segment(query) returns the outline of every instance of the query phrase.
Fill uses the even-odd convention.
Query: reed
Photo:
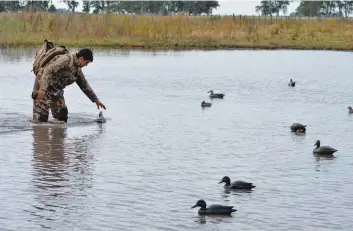
[[[0,14],[0,46],[23,46],[40,45],[45,38],[59,45],[82,47],[86,46],[93,47],[102,46],[114,48],[178,49],[202,49],[225,48],[250,48],[273,49],[279,48],[290,49],[320,49],[353,50],[353,22],[349,19],[321,19],[283,17],[277,18],[261,17],[221,16],[187,16],[183,15],[167,16],[143,15],[95,14],[67,14],[28,12],[20,12],[16,13],[6,13]]]

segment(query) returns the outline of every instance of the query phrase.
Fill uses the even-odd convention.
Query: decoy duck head
[[[320,147],[320,140],[317,140],[314,145],[315,146]]]
[[[228,176],[224,176],[220,182],[218,183],[223,183],[223,182],[227,184],[225,185],[229,185],[231,181],[229,177]]]
[[[190,208],[200,207],[205,209],[206,207],[206,202],[205,201],[201,199],[202,200],[198,200],[196,204]]]

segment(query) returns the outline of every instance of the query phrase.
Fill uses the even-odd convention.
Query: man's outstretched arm
[[[76,81],[77,84],[83,92],[92,102],[96,103],[98,108],[100,106],[105,109],[107,108],[100,102],[100,101],[91,87],[85,77],[81,69],[79,69],[78,73],[78,77]]]

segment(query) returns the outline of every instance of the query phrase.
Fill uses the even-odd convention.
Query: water
[[[0,186],[0,223],[4,230],[137,230],[144,228],[155,230],[348,230],[353,226],[352,153],[353,118],[348,115],[347,106],[353,104],[351,78],[353,67],[350,62],[352,54],[348,52],[308,51],[193,51],[183,52],[96,51],[94,62],[83,69],[88,80],[107,109],[104,114],[108,121],[104,124],[93,123],[99,112],[74,83],[66,89],[65,94],[70,116],[68,125],[34,126],[30,125],[32,103],[30,96],[34,74],[30,72],[35,50],[1,50],[0,119]],[[192,207],[201,197],[209,204],[215,203],[235,206],[238,211],[229,217],[201,217]],[[219,182],[226,174],[233,180],[246,180],[254,183],[257,187],[250,193],[224,191]],[[311,153],[317,138],[324,145],[330,145],[339,150],[333,158],[317,158]],[[291,134],[289,127],[293,122],[307,123],[307,134],[303,136]],[[225,98],[211,101],[206,92],[211,89],[225,93]],[[214,103],[211,108],[201,109],[201,100]],[[286,86],[290,78],[298,82],[295,88]]]

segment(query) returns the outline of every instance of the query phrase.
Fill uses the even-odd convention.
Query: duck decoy
[[[202,101],[201,106],[202,107],[211,107],[212,104],[208,102]]]
[[[206,203],[204,200],[200,199],[201,200],[198,200],[196,204],[190,208],[201,207],[198,211],[199,214],[202,215],[229,215],[233,212],[237,211],[237,210],[232,208],[235,206],[227,206],[218,204],[214,204],[207,207],[206,208]]]
[[[308,125],[304,125],[299,123],[293,123],[290,127],[291,131],[294,132],[301,132],[305,133],[306,131],[306,126]]]
[[[348,113],[351,114],[353,113],[353,110],[351,106],[348,106],[347,108],[348,110],[349,108]]]
[[[295,87],[296,82],[294,80],[293,82],[291,78],[290,81],[288,84],[288,86]]]
[[[224,176],[220,182],[218,183],[225,183],[224,187],[228,189],[251,189],[257,187],[252,184],[252,183],[244,181],[237,181],[231,182],[230,178],[228,176]]]
[[[103,115],[103,112],[101,111],[100,110],[99,117],[96,121],[98,123],[105,123],[106,121],[106,120]]]
[[[221,93],[215,93],[213,92],[215,91],[211,90],[207,92],[210,93],[209,97],[212,98],[218,98],[223,99],[223,98],[225,95]]]
[[[336,152],[339,151],[329,146],[320,146],[320,140],[317,140],[315,144],[313,145],[317,147],[313,149],[313,153],[317,154],[326,155],[331,155]]]

